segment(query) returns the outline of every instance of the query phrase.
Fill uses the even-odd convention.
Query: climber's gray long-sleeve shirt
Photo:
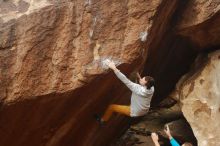
[[[132,91],[131,100],[131,111],[130,116],[133,117],[141,116],[146,115],[150,107],[150,103],[154,92],[154,87],[151,87],[151,89],[147,89],[146,87],[139,84],[134,83],[131,81],[123,74],[118,70],[116,70],[114,71],[117,77]]]

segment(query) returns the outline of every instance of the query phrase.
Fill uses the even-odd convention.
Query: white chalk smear
[[[104,69],[108,69],[109,68],[108,65],[109,62],[113,61],[115,64],[117,66],[123,63],[122,62],[120,59],[116,59],[110,56],[111,57],[102,57],[100,61],[101,61],[101,67]]]
[[[91,39],[93,36],[93,31],[92,28],[89,32],[89,35]]]
[[[117,59],[110,56],[106,56],[104,57],[100,57],[100,59],[96,60],[92,60],[94,61],[90,63],[85,66],[85,68],[89,68],[90,69],[94,67],[95,68],[101,68],[105,70],[109,69],[108,65],[107,64],[111,61],[113,61],[115,64],[117,66],[123,63],[122,62],[121,60],[117,58]]]
[[[95,15],[95,18],[93,20],[93,26],[96,25],[97,19]]]
[[[147,40],[147,37],[148,33],[146,32],[141,32],[139,36],[139,37],[141,40],[143,42]]]
[[[85,3],[85,5],[91,5],[91,0],[86,0]]]
[[[91,28],[89,32],[90,39],[91,37],[92,39],[94,32],[97,21],[97,19],[96,15],[93,19],[92,27]]]

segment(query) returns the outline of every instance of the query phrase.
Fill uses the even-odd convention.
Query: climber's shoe
[[[105,120],[104,122],[101,117],[97,114],[95,114],[94,117],[97,122],[102,126],[105,124]]]

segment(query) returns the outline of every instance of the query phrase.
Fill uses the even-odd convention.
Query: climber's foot
[[[98,114],[95,114],[94,117],[98,123],[102,126],[106,123],[105,122]]]

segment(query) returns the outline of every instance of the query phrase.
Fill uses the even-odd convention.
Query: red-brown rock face
[[[117,117],[112,120],[106,128],[99,128],[92,115],[98,113],[102,114],[109,103],[115,103],[128,104],[129,100],[130,92],[116,80],[113,73],[108,73],[99,66],[100,59],[107,57],[117,58],[122,64],[129,63],[130,66],[123,65],[119,68],[126,73],[130,73],[139,67],[143,61],[143,54],[144,48],[139,48],[142,43],[140,38],[140,34],[148,31],[153,21],[149,21],[155,14],[161,1],[157,0],[153,2],[147,1],[84,1],[80,0],[76,1],[51,1],[47,0],[35,1],[19,1],[5,1],[0,3],[0,17],[1,21],[0,26],[0,93],[1,102],[0,121],[1,128],[0,133],[0,145],[9,146],[26,146],[30,145],[34,146],[87,145],[103,146],[122,132],[127,126],[128,122],[122,117]],[[97,39],[102,47],[98,50],[94,49]]]
[[[156,91],[153,103],[155,105],[170,93],[181,76],[186,72],[197,54],[195,50],[208,49],[219,45],[219,34],[213,34],[214,30],[219,33],[218,23],[219,2],[210,0],[209,3],[204,2],[197,6],[204,8],[205,12],[198,10],[199,19],[186,19],[187,12],[194,13],[193,9],[199,1],[186,3],[178,0],[155,0],[151,1],[137,0],[114,1],[80,0],[71,1],[67,0],[35,0],[31,1],[25,0],[5,0],[0,2],[0,104],[0,145],[7,146],[92,146],[104,146],[122,133],[128,126],[128,120],[121,116],[116,116],[103,128],[99,127],[93,118],[94,113],[102,114],[109,103],[129,104],[130,91],[116,79],[113,73],[102,68],[100,63],[102,59],[110,57],[119,62],[119,69],[127,75],[132,78],[135,71],[142,70],[144,74],[153,76],[156,80]],[[205,40],[206,31],[209,31],[210,40]],[[94,49],[98,41],[101,45],[101,49]],[[211,6],[203,6],[210,3]],[[146,40],[144,36],[148,33]]]
[[[217,49],[220,44],[220,26],[219,28],[220,20],[220,12],[219,14],[220,7],[219,3],[220,3],[218,0],[194,0],[188,2],[183,12],[179,17],[180,17],[179,22],[177,29],[178,29],[180,34],[188,38],[195,43],[198,47],[197,49],[206,49],[206,50],[212,47],[212,49]]]
[[[139,49],[139,34],[147,30],[150,25],[148,19],[153,16],[160,1],[155,1],[155,3],[144,2],[140,3],[130,2],[101,2],[79,1],[71,2],[65,1],[61,3],[46,1],[38,2],[31,2],[25,12],[20,12],[19,9],[25,1],[21,3],[11,2],[2,2],[2,7],[7,7],[1,11],[2,20],[1,27],[1,68],[4,86],[1,89],[1,97],[11,101],[18,99],[43,95],[53,93],[63,93],[77,88],[83,85],[80,80],[88,80],[88,76],[100,73],[97,71],[92,73],[90,70],[93,66],[92,62],[104,56],[110,56],[120,58],[122,63],[131,62],[140,56]],[[94,50],[94,46],[97,39],[102,45],[101,50]],[[12,10],[5,10],[11,6],[16,7]]]

